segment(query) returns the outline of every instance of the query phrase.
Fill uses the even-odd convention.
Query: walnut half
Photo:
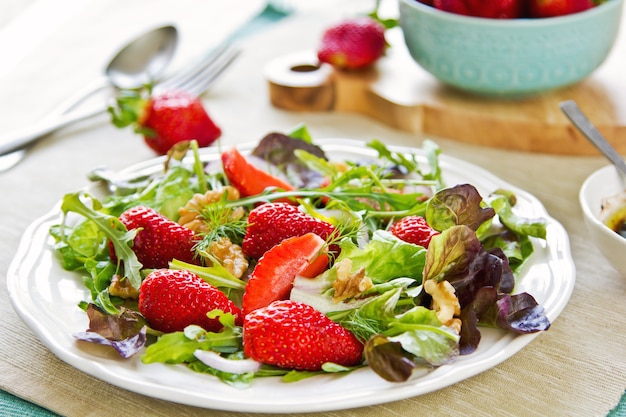
[[[204,207],[220,201],[225,193],[227,200],[231,201],[240,199],[240,195],[237,189],[231,186],[225,186],[224,188],[208,191],[204,194],[195,194],[187,203],[184,207],[179,208],[179,213],[180,217],[178,223],[185,227],[192,230],[197,233],[206,232],[208,227],[201,214]],[[242,218],[245,210],[241,207],[237,207],[230,215],[230,220],[236,220]]]
[[[445,280],[438,282],[432,279],[428,279],[423,284],[424,290],[432,296],[432,308],[443,325],[453,328],[458,333],[460,332],[461,320],[454,317],[460,315],[460,305],[453,286],[449,282]]]
[[[120,297],[126,299],[135,299],[139,297],[139,290],[135,288],[131,285],[129,280],[119,276],[120,275],[115,274],[112,278],[111,282],[109,286],[109,295]]]
[[[209,252],[220,261],[220,262],[231,274],[237,278],[241,278],[248,269],[249,263],[242,251],[240,246],[231,242],[229,238],[223,237],[209,243]]]
[[[333,284],[334,293],[333,300],[336,303],[340,302],[344,300],[358,296],[373,286],[371,279],[365,276],[365,272],[364,268],[360,268],[355,273],[351,273],[352,265],[352,261],[349,259],[344,259],[336,264],[337,277]]]

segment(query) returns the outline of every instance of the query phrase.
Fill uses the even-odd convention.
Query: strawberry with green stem
[[[112,117],[112,121],[115,126],[122,128],[133,125],[135,132],[142,134],[147,145],[159,154],[164,155],[177,143],[196,140],[200,147],[208,147],[221,136],[221,129],[211,119],[199,98],[182,90],[170,90],[153,95],[150,88],[143,90],[124,90],[116,100],[115,106],[110,106],[108,110]]]

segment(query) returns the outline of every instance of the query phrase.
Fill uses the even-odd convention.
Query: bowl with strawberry
[[[552,90],[577,83],[587,77],[603,63],[615,43],[621,19],[623,0],[496,0],[487,2],[478,0],[399,0],[400,23],[409,52],[417,64],[445,84],[468,92],[494,96],[524,96]]]

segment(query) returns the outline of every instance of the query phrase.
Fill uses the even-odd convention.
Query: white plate
[[[25,233],[8,273],[8,288],[14,308],[48,348],[64,361],[82,371],[119,387],[149,396],[199,407],[232,411],[277,413],[325,411],[365,406],[404,399],[441,389],[490,369],[515,354],[540,334],[518,335],[495,329],[481,329],[483,338],[476,352],[460,358],[453,363],[419,375],[406,383],[388,383],[367,368],[342,376],[324,375],[293,383],[284,383],[278,378],[262,378],[255,380],[252,387],[243,391],[230,387],[209,375],[197,374],[180,365],[142,364],[137,355],[129,360],[122,360],[105,348],[77,342],[71,334],[87,329],[87,316],[77,306],[79,301],[88,299],[89,295],[77,274],[64,271],[55,257],[48,228],[62,219],[58,206],[49,213],[33,223]],[[506,188],[516,192],[520,212],[529,217],[544,217],[548,220],[547,241],[534,240],[535,252],[523,271],[515,292],[529,292],[545,309],[548,317],[554,321],[568,302],[575,283],[575,271],[570,252],[568,237],[563,227],[550,217],[538,200],[524,191],[506,183],[482,169],[457,159],[441,156],[441,165],[447,185],[471,183],[485,196],[499,188]],[[318,142],[333,159],[355,159],[377,156],[361,142],[331,139]],[[155,171],[161,168],[162,157],[131,167],[123,172]],[[205,160],[218,160],[219,156],[213,148],[202,155]],[[421,161],[426,162],[419,149],[393,148],[399,151],[416,153]],[[251,145],[240,149],[249,150]]]

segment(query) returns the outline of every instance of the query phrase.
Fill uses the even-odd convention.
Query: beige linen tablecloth
[[[453,415],[484,416],[605,416],[617,403],[626,386],[625,336],[626,318],[626,277],[619,277],[590,242],[576,196],[585,177],[606,163],[601,157],[565,157],[518,153],[464,145],[442,138],[435,138],[445,153],[485,167],[499,177],[537,196],[569,233],[577,273],[575,290],[567,307],[549,329],[516,355],[490,370],[437,392],[396,402],[364,408],[312,414],[323,417]],[[45,38],[29,40],[29,51],[0,72],[0,132],[33,123],[67,95],[96,77],[108,55],[125,39],[149,26],[172,21],[182,29],[182,58],[197,54],[253,13],[260,3],[179,0],[175,2],[138,0],[132,2],[112,1],[73,2],[76,9],[51,16],[62,20]],[[389,144],[419,145],[424,138],[394,130],[359,115],[328,113],[290,113],[277,110],[269,104],[267,88],[261,69],[266,62],[278,56],[314,47],[324,26],[354,12],[370,9],[374,1],[335,0],[332,7],[309,8],[304,14],[297,14],[245,42],[243,55],[221,81],[204,97],[208,110],[224,130],[223,143],[229,145],[256,140],[269,131],[285,131],[304,121],[316,138],[336,137],[365,140],[377,138]],[[65,194],[86,185],[86,172],[101,164],[117,170],[154,156],[139,137],[126,130],[116,130],[103,116],[66,129],[34,147],[23,162],[9,172],[0,173],[0,275],[4,277],[26,226],[45,213]],[[134,394],[87,375],[58,360],[21,321],[10,304],[5,284],[0,287],[0,388],[67,416],[147,415],[154,416],[225,416],[252,415],[194,408]]]

